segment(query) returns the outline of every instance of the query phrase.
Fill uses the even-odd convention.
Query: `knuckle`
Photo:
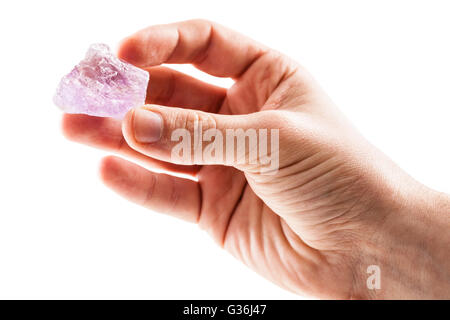
[[[178,134],[182,134],[184,143],[188,143],[190,151],[186,156],[185,161],[194,161],[195,157],[203,153],[203,145],[202,141],[204,133],[208,130],[217,128],[216,120],[214,115],[202,112],[189,110],[183,110],[180,112],[176,112],[173,116],[171,122],[171,130],[170,137],[177,129]]]
[[[172,212],[177,210],[179,206],[179,202],[181,195],[181,189],[177,182],[177,179],[173,178],[171,180],[172,185],[169,197],[169,203],[171,204],[168,208],[167,212]]]
[[[149,181],[148,182],[148,187],[147,187],[145,195],[142,201],[142,205],[145,206],[151,206],[151,205],[153,201],[155,190],[157,187],[158,182],[158,178],[156,174],[152,175]]]
[[[207,113],[194,111],[187,111],[183,112],[176,113],[173,119],[173,128],[175,129],[182,128],[188,130],[192,135],[196,130],[200,130],[204,131],[210,129],[215,129],[217,126],[216,121],[213,115]]]

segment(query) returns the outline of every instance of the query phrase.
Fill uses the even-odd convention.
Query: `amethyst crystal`
[[[128,110],[144,104],[149,77],[148,72],[122,61],[112,54],[108,46],[103,44],[93,44],[89,49],[84,60],[79,63],[70,73],[63,77],[57,89],[56,95],[54,97],[54,103],[67,113],[82,113],[95,116],[121,118],[125,115]]]

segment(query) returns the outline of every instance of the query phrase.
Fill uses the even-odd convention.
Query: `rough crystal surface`
[[[95,116],[121,118],[125,115],[128,110],[144,104],[145,100],[149,76],[147,72],[121,60],[112,53],[107,45],[103,44],[92,44],[85,57],[70,73],[63,77],[57,89],[54,99],[54,103],[67,113],[81,113]]]

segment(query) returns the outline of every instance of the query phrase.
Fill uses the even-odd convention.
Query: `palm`
[[[300,237],[280,216],[269,208],[250,186],[244,173],[232,167],[218,166],[203,166],[199,169],[198,177],[202,192],[203,203],[199,221],[200,226],[207,230],[214,239],[237,258],[269,279],[290,290],[297,292],[304,292],[306,287],[313,293],[320,291],[320,287],[326,285],[323,280],[326,276],[311,275],[309,259],[317,259],[322,265],[324,272],[339,272],[328,265],[319,252],[305,244]],[[249,113],[274,107],[265,103],[271,100],[276,101],[280,99],[277,89],[290,86],[296,79],[285,76],[295,74],[286,64],[280,68],[274,69],[270,75],[272,79],[267,79],[267,67],[257,68],[243,75],[229,91],[218,112],[225,114]],[[342,278],[342,290],[349,290],[345,286],[349,276],[340,270],[341,274],[337,278]],[[267,83],[277,83],[273,88],[267,88]],[[292,268],[293,265],[305,267]],[[298,98],[293,95],[292,100]],[[265,77],[260,73],[266,73]],[[264,79],[263,83],[258,79]],[[310,275],[309,279],[304,278]]]
[[[214,239],[237,258],[253,269],[274,281],[294,291],[299,290],[295,286],[297,274],[301,270],[289,270],[286,266],[302,261],[302,255],[294,249],[300,247],[305,250],[305,246],[297,235],[270,209],[264,203],[253,191],[248,184],[243,173],[234,168],[215,166],[208,166],[201,169],[199,175],[199,181],[202,187],[203,200],[201,216],[199,222],[200,226],[206,229]],[[271,277],[267,274],[267,270],[273,270],[276,276]],[[279,244],[277,239],[287,239]],[[281,279],[292,279],[289,283]]]
[[[199,223],[203,227],[221,244],[242,260],[243,257],[248,255],[251,244],[249,234],[255,232],[259,235],[263,233],[261,224],[257,230],[253,230],[253,225],[241,222],[258,221],[262,216],[275,222],[275,225],[280,225],[280,218],[269,209],[257,195],[253,192],[248,183],[243,172],[232,167],[218,166],[203,166],[199,169],[198,176],[199,182],[201,186],[203,203]],[[221,114],[241,114],[253,112],[260,110],[267,100],[263,93],[266,82],[278,82],[283,75],[283,70],[279,70],[275,73],[270,75],[272,79],[267,79],[263,82],[259,81],[261,74],[266,69],[254,68],[246,73],[229,89],[223,102],[215,111]],[[245,246],[239,249],[234,245],[242,241]],[[241,250],[246,252],[238,252]]]

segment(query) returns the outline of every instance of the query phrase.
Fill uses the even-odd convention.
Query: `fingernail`
[[[134,109],[133,126],[135,139],[140,143],[150,143],[158,141],[160,139],[162,131],[162,117],[158,114],[142,108]]]

